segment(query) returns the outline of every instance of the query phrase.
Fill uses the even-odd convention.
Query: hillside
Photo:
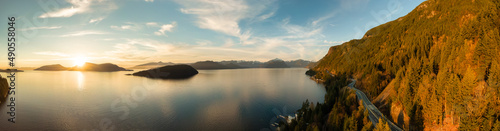
[[[4,103],[4,102],[7,98],[10,89],[8,88],[10,88],[7,80],[5,77],[0,76],[0,103]]]
[[[233,69],[240,68],[233,65],[224,65],[218,62],[210,61],[199,61],[201,62],[197,62],[190,65],[196,69],[201,70],[205,70],[222,69]]]
[[[248,61],[238,60],[240,61],[234,60],[230,60],[232,61],[222,61],[219,63],[227,65],[228,64],[232,64],[237,65],[243,68],[259,68],[262,63],[263,62],[255,61]]]
[[[291,67],[287,65],[286,62],[280,59],[276,58],[276,59],[271,60],[262,64],[261,66],[265,68],[287,68]]]
[[[313,62],[305,60],[299,59],[298,60],[294,60],[288,61],[285,62],[287,66],[288,65],[290,67],[300,67],[304,68],[305,67],[307,68],[308,65],[312,63],[313,63]]]
[[[329,72],[335,75],[346,74],[358,80],[357,85],[372,99],[378,96],[386,87],[390,83],[394,84],[390,89],[384,98],[390,108],[396,108],[401,107],[408,120],[399,125],[407,130],[420,130],[427,129],[434,130],[445,129],[476,130],[499,130],[500,108],[499,104],[500,92],[500,43],[500,21],[499,17],[500,7],[500,1],[479,0],[463,1],[428,0],[424,2],[407,15],[369,30],[362,39],[352,40],[341,45],[331,47],[325,57],[321,59],[313,69],[317,73],[315,77],[321,79],[329,79]],[[393,113],[386,112],[388,116]]]
[[[52,65],[48,65],[42,66],[38,68],[37,68],[33,70],[48,71],[59,71],[68,70],[68,68],[61,66],[63,65],[58,64],[54,64]]]
[[[150,78],[169,79],[182,79],[189,78],[199,73],[196,69],[191,66],[183,64],[179,64],[181,65],[170,65],[152,69],[136,72],[131,75],[138,76],[146,77]]]
[[[73,71],[92,71],[105,72],[122,71],[130,71],[132,70],[128,70],[122,67],[120,67],[114,64],[108,63],[101,64],[97,64],[86,62],[83,66],[79,67],[77,66],[69,68],[68,69],[68,70]]]

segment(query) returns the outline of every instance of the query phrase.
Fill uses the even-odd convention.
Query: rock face
[[[118,66],[114,64],[108,63],[100,64],[88,63],[88,62],[83,65],[84,66],[78,67],[76,66],[68,69],[68,70],[73,71],[93,71],[104,72],[121,71],[132,71]]]
[[[1,75],[0,78],[0,103],[4,103],[7,98],[9,90],[10,90],[9,87],[9,85],[6,78],[3,78]]]
[[[68,70],[68,68],[61,66],[63,65],[58,64],[54,64],[52,65],[46,65],[35,69],[33,70],[48,71],[61,71]]]
[[[316,72],[313,70],[309,69],[308,72],[307,70],[305,74],[312,77],[312,76],[316,75]]]
[[[171,79],[183,79],[191,77],[199,73],[198,72],[195,68],[194,68],[188,65],[183,64],[181,65],[171,65],[157,68],[141,71],[133,73],[132,75],[137,76],[141,76],[151,78]]]
[[[374,98],[381,95],[391,81],[396,86],[388,97],[388,106],[378,106],[381,110],[396,111],[389,106],[393,104],[400,105],[404,113],[395,113],[394,118],[408,119],[404,115],[411,117],[401,127],[407,130],[500,130],[492,127],[500,125],[499,118],[498,106],[488,102],[497,102],[500,95],[498,91],[500,79],[500,1],[482,0],[463,1],[427,0],[405,16],[378,26],[367,31],[365,37],[347,42],[341,45],[331,47],[327,54],[321,59],[313,70],[317,72],[316,77],[323,79],[331,76],[328,74],[346,74],[358,80],[355,86],[363,89],[370,97]],[[496,110],[490,113],[489,109]]]

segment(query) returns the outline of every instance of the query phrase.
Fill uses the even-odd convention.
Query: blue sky
[[[361,38],[366,31],[373,27],[398,18],[405,15],[420,4],[422,0],[273,0],[29,0],[1,1],[0,18],[15,16],[18,40],[17,49],[17,65],[23,67],[35,67],[47,64],[61,64],[65,66],[73,66],[76,58],[85,58],[88,62],[100,63],[111,62],[127,67],[148,62],[159,61],[181,63],[186,63],[204,60],[252,60],[265,61],[276,58],[287,60],[302,59],[315,61],[320,59],[327,53],[329,46],[338,45],[348,40]],[[6,52],[0,54],[0,62],[7,66]],[[8,30],[5,23],[0,29]],[[6,33],[0,37],[6,41]]]

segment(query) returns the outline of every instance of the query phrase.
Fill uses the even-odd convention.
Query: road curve
[[[366,110],[367,108],[369,113],[369,118],[372,122],[374,126],[378,123],[378,118],[382,118],[386,120],[384,121],[387,121],[392,131],[402,131],[402,129],[400,128],[391,121],[384,116],[378,109],[379,108],[375,107],[363,92],[355,88],[354,85],[356,81],[357,80],[351,79],[353,81],[347,86],[356,91],[357,98],[363,101],[363,104]]]

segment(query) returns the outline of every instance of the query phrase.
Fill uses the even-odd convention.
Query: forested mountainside
[[[438,0],[429,0],[422,3],[407,15],[369,30],[362,39],[352,40],[341,45],[331,47],[325,57],[321,59],[313,69],[316,73],[315,77],[321,79],[331,79],[330,74],[339,75],[344,74],[357,80],[356,86],[364,91],[373,100],[383,92],[390,92],[384,102],[386,115],[393,118],[396,123],[407,130],[438,129],[483,130],[500,130],[500,108],[499,104],[500,100],[500,42],[500,21],[499,17],[500,0],[462,0],[458,1]],[[402,108],[403,117],[391,115],[397,107]],[[332,108],[332,112],[338,109]]]

